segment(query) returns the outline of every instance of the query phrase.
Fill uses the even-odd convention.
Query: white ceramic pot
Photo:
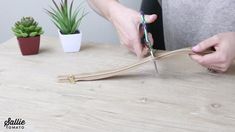
[[[82,33],[81,32],[76,34],[70,34],[66,35],[62,34],[61,33],[58,29],[59,36],[64,52],[76,52],[80,51],[82,37]]]

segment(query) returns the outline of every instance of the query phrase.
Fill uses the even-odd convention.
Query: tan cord
[[[74,75],[70,75],[66,78],[70,81],[68,82],[75,84],[76,82],[76,77]]]
[[[91,73],[83,74],[67,75],[58,76],[59,82],[64,83],[68,82],[73,83],[80,81],[90,81],[95,80],[104,79],[116,76],[133,69],[152,60],[152,58],[153,57],[149,56],[133,64],[116,69],[106,71]],[[178,50],[161,53],[156,54],[155,60],[159,60],[164,58],[169,57],[173,55],[185,53],[186,54],[196,54],[192,52],[191,48],[183,48],[185,49],[180,49]],[[207,54],[213,52],[211,51],[206,51],[201,54]]]

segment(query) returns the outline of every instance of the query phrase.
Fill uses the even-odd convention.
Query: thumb
[[[193,51],[196,52],[202,52],[218,44],[219,42],[219,40],[217,36],[213,36],[213,37],[207,39],[203,41],[197,45],[192,48]]]
[[[156,22],[157,16],[156,14],[151,14],[153,15],[145,15],[146,24],[147,23],[153,23],[155,20]]]

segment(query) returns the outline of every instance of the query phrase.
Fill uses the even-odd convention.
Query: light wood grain
[[[89,82],[80,82],[77,84],[62,84],[57,82],[57,75],[100,71],[129,64],[138,61],[136,57],[123,48],[117,45],[88,43],[83,45],[81,52],[68,54],[63,52],[57,38],[42,37],[41,50],[39,55],[22,57],[15,39],[11,39],[0,46],[0,125],[0,131],[8,131],[3,127],[3,123],[8,117],[17,118],[22,118],[26,120],[25,131],[48,132],[54,131],[71,132],[151,132],[161,131],[162,132],[235,132],[235,66],[233,65],[227,74],[215,74],[209,73],[206,69],[191,61],[187,55],[177,55],[158,62],[159,70],[161,74],[156,77],[154,71],[152,63],[148,63],[125,75],[120,76],[106,80],[93,81]]]

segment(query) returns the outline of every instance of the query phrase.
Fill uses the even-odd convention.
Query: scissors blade
[[[152,44],[149,39],[149,35],[148,37],[146,22],[144,16],[144,14],[141,10],[140,14],[141,12],[141,18],[144,31],[145,40],[146,44],[149,49],[150,53],[152,57],[152,59],[156,73],[158,73],[157,62],[156,64],[155,57],[153,51]]]
[[[152,59],[154,65],[155,71],[158,75],[158,72],[159,74],[157,64],[155,58],[155,57],[152,50],[150,48],[150,52]]]

